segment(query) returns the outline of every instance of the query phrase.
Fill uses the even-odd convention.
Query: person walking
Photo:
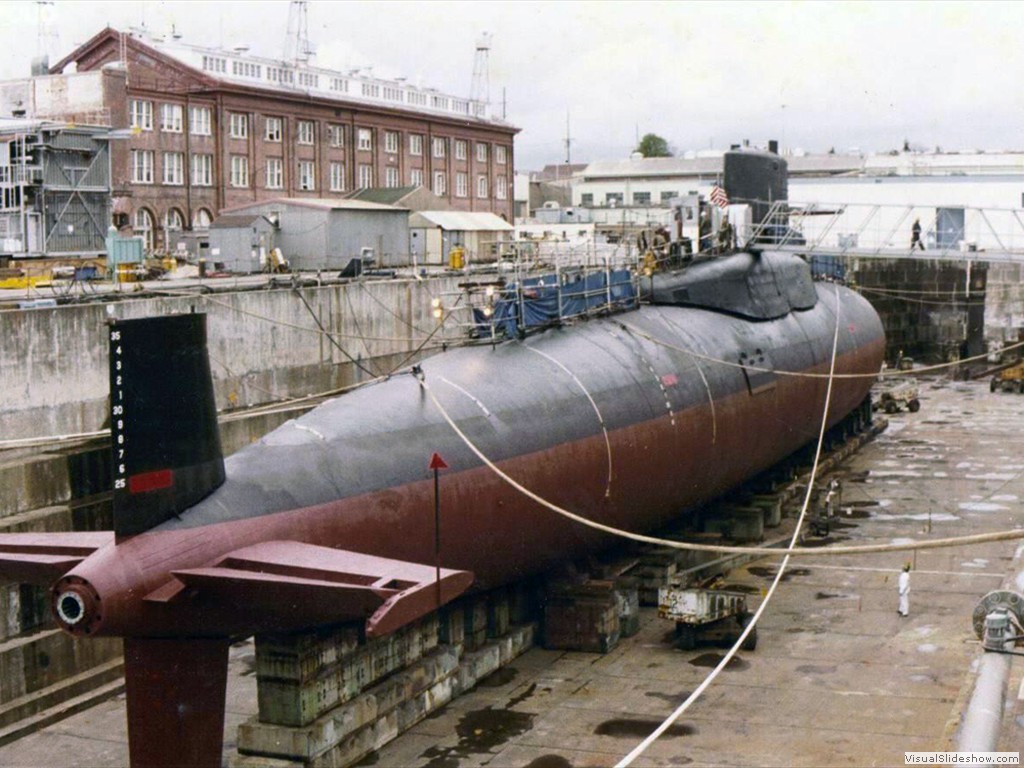
[[[907,617],[909,613],[910,572],[911,566],[908,562],[900,573],[898,581],[898,591],[899,599],[898,612],[901,617]]]
[[[918,246],[922,251],[926,249],[921,239],[921,230],[922,230],[919,218],[918,218],[913,222],[912,229],[911,252]]]

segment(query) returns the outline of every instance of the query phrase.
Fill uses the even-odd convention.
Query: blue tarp
[[[522,285],[522,319],[520,315],[519,287],[515,284],[505,287],[495,302],[493,315],[488,319],[479,308],[474,310],[474,320],[480,333],[489,337],[492,322],[496,331],[510,337],[515,336],[521,326],[524,330],[550,325],[564,318],[581,315],[603,308],[625,309],[636,307],[637,298],[630,271],[624,269],[608,272],[578,273],[559,285],[559,276],[554,274],[523,280]]]

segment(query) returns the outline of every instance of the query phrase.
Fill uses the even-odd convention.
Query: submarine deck
[[[971,611],[987,591],[1012,584],[1024,565],[1024,547],[1013,541],[917,553],[908,619],[896,616],[896,577],[907,555],[893,554],[796,559],[760,625],[758,649],[741,657],[636,765],[902,765],[904,751],[954,750],[953,737],[972,685],[971,668],[981,651],[971,629]],[[533,649],[361,763],[382,766],[497,766],[547,768],[616,764],[703,680],[725,649],[709,645],[685,652],[672,647],[672,626],[645,607],[640,632],[606,655]],[[930,523],[934,535],[951,536],[1005,529],[1024,523],[1018,507],[1024,495],[1024,437],[1016,426],[1024,415],[1024,397],[988,391],[987,382],[959,383],[921,382],[921,412],[891,416],[889,429],[844,463],[843,526],[831,534],[834,543],[885,543],[920,534]],[[127,764],[123,695],[116,697],[0,748],[1,765],[107,768]],[[225,765],[235,753],[237,725],[257,711],[252,643],[233,647],[228,696]],[[1000,749],[1014,752],[1024,740],[1024,663],[1012,667]],[[755,597],[768,585],[776,561],[768,558],[733,571],[727,581]],[[267,759],[267,768],[286,764]]]

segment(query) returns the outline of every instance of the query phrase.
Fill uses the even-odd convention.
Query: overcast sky
[[[887,151],[910,141],[912,147],[953,149],[1024,149],[1024,93],[1018,83],[1024,71],[1024,3],[896,2],[630,2],[594,1],[334,2],[310,0],[309,33],[322,66],[373,65],[376,74],[406,77],[457,95],[470,95],[476,38],[485,30],[493,34],[490,62],[490,93],[499,110],[504,95],[508,120],[522,129],[516,140],[516,169],[536,169],[547,163],[564,162],[567,113],[573,162],[626,157],[644,132],[658,133],[678,152],[779,138],[784,149]],[[172,23],[188,42],[210,45],[248,43],[255,54],[282,56],[290,6],[285,0],[233,2],[120,2],[57,0],[50,9],[49,55],[54,62],[109,24],[119,29],[144,23],[151,31],[169,33]],[[8,0],[0,5],[1,78],[26,75],[38,44],[38,6],[30,0]]]

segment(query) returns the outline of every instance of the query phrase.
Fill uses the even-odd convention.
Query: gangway
[[[867,203],[800,203],[792,201],[742,201],[746,203],[763,202],[770,212],[760,223],[741,224],[738,228],[739,243],[745,248],[762,247],[821,256],[953,261],[961,263],[974,261],[1024,263],[1024,211],[1017,209],[986,208],[963,206],[888,205]],[[916,220],[921,226],[920,243],[911,248],[912,228]]]

